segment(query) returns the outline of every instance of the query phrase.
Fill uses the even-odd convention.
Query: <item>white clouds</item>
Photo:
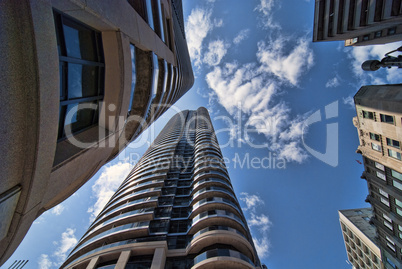
[[[246,211],[248,210],[255,210],[256,206],[260,205],[264,205],[264,202],[259,196],[255,195],[249,195],[248,193],[244,192],[242,192],[241,195],[240,200],[246,203],[246,208],[242,209]]]
[[[57,249],[54,253],[54,257],[55,255],[62,263],[66,258],[68,250],[69,251],[76,245],[78,241],[74,234],[75,233],[75,229],[67,228],[65,232],[62,233],[60,242],[58,243],[59,247]]]
[[[60,204],[51,209],[51,213],[57,216],[61,214],[65,208],[62,204]]]
[[[130,162],[119,162],[113,165],[108,165],[105,167],[103,172],[100,176],[96,181],[92,187],[93,194],[97,200],[94,205],[89,208],[87,212],[91,213],[90,221],[92,222],[103,208],[113,194],[128,174],[132,168]]]
[[[291,117],[291,109],[283,102],[274,102],[274,97],[282,93],[281,84],[293,85],[297,85],[300,79],[301,74],[310,68],[313,64],[312,53],[304,39],[299,39],[298,43],[300,48],[294,48],[288,56],[285,56],[276,42],[272,42],[272,45],[268,45],[264,42],[259,42],[259,49],[257,56],[260,66],[256,63],[248,63],[241,65],[235,62],[222,64],[215,66],[213,70],[206,75],[206,81],[210,89],[212,89],[219,102],[232,116],[236,117],[238,111],[245,113],[248,118],[246,125],[256,128],[257,132],[265,135],[269,141],[269,149],[289,161],[301,162],[307,158],[307,155],[301,146],[302,125],[304,121],[304,116]],[[292,57],[301,61],[296,64],[296,62],[287,60]],[[274,67],[278,62],[279,68]],[[279,61],[285,60],[285,64]]]
[[[364,71],[361,69],[361,65],[364,61],[368,60],[373,59],[381,60],[387,52],[391,51],[397,48],[401,45],[400,42],[393,42],[395,43],[384,44],[386,45],[363,46],[359,46],[351,48],[345,48],[349,56],[352,60],[353,70],[354,74],[361,80],[362,84],[374,84],[399,83],[402,79],[402,73],[396,68],[386,69],[379,70],[374,72]],[[386,72],[386,81],[379,78],[378,76],[378,72]],[[391,54],[394,55],[399,55],[397,54]]]
[[[241,30],[233,40],[233,43],[237,45],[238,44],[240,43],[248,37],[250,30],[248,29],[245,29]]]
[[[253,241],[257,252],[260,259],[267,257],[269,253],[269,250],[270,244],[267,237],[263,237],[258,239],[253,237]]]
[[[40,258],[39,256],[38,265],[38,269],[50,269],[52,267],[53,263],[49,258],[50,257],[46,254],[41,254]]]
[[[349,96],[345,98],[343,98],[343,104],[347,105],[348,106],[350,107],[348,108],[355,109],[355,106],[353,96]]]
[[[195,66],[200,66],[202,61],[201,60],[201,54],[202,44],[204,39],[207,35],[213,28],[213,24],[211,18],[212,11],[200,8],[197,8],[192,10],[188,18],[185,26],[186,32],[187,43],[189,51],[190,57],[193,61]]]
[[[272,12],[274,7],[278,2],[275,0],[260,0],[260,4],[254,9],[262,13],[262,23],[264,28],[276,29],[280,29],[281,28],[279,24],[274,20]]]
[[[258,43],[258,49],[257,56],[262,65],[261,67],[264,71],[272,73],[282,80],[290,83],[295,87],[298,83],[299,79],[301,75],[312,67],[314,63],[314,58],[312,49],[309,46],[310,43],[306,37],[299,38],[290,53],[287,55],[283,53],[284,44],[288,43],[288,40],[281,35],[279,38],[267,44],[266,42],[262,41]]]
[[[79,242],[75,236],[75,229],[68,228],[61,234],[61,238],[59,242],[54,242],[55,246],[58,248],[53,252],[52,256],[58,261],[54,261],[46,254],[42,254],[38,260],[38,268],[43,269],[58,268],[65,260],[69,251],[73,250],[71,249]]]
[[[268,257],[269,251],[270,243],[268,239],[268,233],[270,228],[272,224],[268,217],[264,213],[258,214],[257,209],[259,205],[264,205],[264,202],[260,196],[253,194],[249,194],[245,192],[241,192],[240,200],[246,203],[246,208],[243,209],[244,211],[249,212],[249,216],[247,219],[248,226],[251,228],[255,228],[255,232],[259,235],[257,238],[253,235],[253,241],[256,248],[258,254],[260,258]]]
[[[212,11],[211,9],[196,8],[191,11],[191,13],[188,18],[185,26],[187,42],[188,47],[190,56],[193,62],[196,67],[200,67],[202,63],[202,54],[203,42],[209,32],[211,32],[214,27],[223,27],[223,20],[215,18],[213,20],[211,19]],[[209,1],[212,3],[215,1]]]
[[[207,52],[204,56],[204,57],[203,61],[210,66],[215,66],[219,64],[227,52],[227,48],[230,46],[227,44],[222,40],[218,39],[209,43]]]
[[[326,88],[330,88],[337,87],[340,85],[340,81],[338,77],[336,75],[335,77],[329,80],[328,81],[325,86]]]

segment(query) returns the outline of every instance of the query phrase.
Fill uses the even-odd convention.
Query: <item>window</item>
[[[363,118],[372,119],[374,119],[374,113],[372,112],[364,111],[363,109],[362,113],[363,111]]]
[[[381,189],[379,189],[379,193],[385,197],[388,198],[389,197],[388,193]]]
[[[383,165],[379,163],[375,162],[375,167],[383,171],[385,171],[385,169],[384,165]]]
[[[380,197],[381,202],[389,207],[390,204],[389,203],[388,199],[386,199],[382,197]]]
[[[60,82],[60,99],[59,120],[58,141],[62,140],[67,137],[78,133],[98,124],[100,102],[103,98],[104,90],[104,63],[101,33],[56,11],[54,12],[59,58]]]
[[[385,181],[386,181],[386,177],[385,174],[384,174],[380,172],[376,171],[376,173],[377,177]]]
[[[402,174],[396,171],[391,169],[391,175],[396,178],[402,181]]]
[[[388,222],[392,223],[392,219],[387,215],[386,214],[382,214],[383,218],[387,220]]]
[[[384,220],[384,222],[383,222],[385,226],[391,230],[393,230],[392,224]]]
[[[389,138],[386,138],[387,144],[389,146],[390,146],[400,149],[400,142]]]
[[[395,151],[391,149],[388,149],[388,155],[393,158],[400,160],[401,160],[401,153]]]
[[[163,232],[167,232],[167,228],[169,223],[169,220],[152,220],[150,223],[149,227],[149,231],[152,233]]]
[[[169,217],[170,215],[171,209],[173,208],[169,207],[164,207],[160,208],[156,208],[154,211],[154,214],[155,218]]]
[[[394,35],[396,32],[396,27],[392,27],[394,28],[389,28],[388,31],[388,35]]]
[[[371,143],[372,147],[372,149],[377,151],[379,152],[383,151],[381,149],[381,146],[377,144],[373,143]]]
[[[375,38],[377,38],[381,37],[382,33],[382,31],[378,31],[376,32],[375,33]]]
[[[186,207],[182,208],[184,207],[181,207],[177,208],[173,208],[171,215],[171,218],[187,218],[189,215],[189,209]]]
[[[389,115],[384,114],[380,114],[380,118],[381,122],[389,123],[390,124],[394,124],[394,117]]]
[[[395,198],[395,204],[402,208],[402,202]]]
[[[380,136],[377,134],[375,134],[370,132],[370,138],[373,140],[380,141]]]
[[[169,233],[186,233],[191,223],[191,220],[180,220],[178,221],[171,221],[170,224]]]
[[[402,190],[402,184],[398,182],[395,180],[393,180],[393,186],[399,189],[400,190]]]
[[[389,248],[395,252],[395,244],[392,239],[391,239],[387,236],[385,236],[387,241],[387,245]]]

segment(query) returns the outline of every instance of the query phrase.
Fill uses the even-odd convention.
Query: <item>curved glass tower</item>
[[[208,112],[204,107],[194,111],[184,111],[177,114],[171,119],[92,224],[68,257],[62,268],[224,268],[262,268],[253,243],[246,221],[234,192]]]

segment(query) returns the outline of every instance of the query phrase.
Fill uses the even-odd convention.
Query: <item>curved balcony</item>
[[[102,211],[102,212],[109,209],[114,206],[122,202],[124,202],[124,200],[128,200],[134,197],[138,196],[137,198],[139,199],[143,197],[144,196],[154,195],[155,193],[153,192],[160,192],[162,188],[160,187],[153,187],[155,188],[150,188],[135,192],[130,194],[126,194],[122,196],[118,197],[115,197],[113,200],[109,201]]]
[[[216,209],[219,209],[234,212],[237,216],[241,218],[242,215],[240,210],[237,204],[230,200],[225,198],[219,197],[209,197],[199,201],[193,205],[192,210],[190,217],[196,215],[200,214],[200,212]]]
[[[237,230],[233,228],[225,226],[212,226],[203,229],[195,234],[192,239],[189,243],[186,249],[186,253],[199,253],[203,249],[214,244],[221,244],[230,245],[234,247],[247,256],[251,261],[256,261],[256,257],[253,246],[251,244],[248,240],[247,237]]]
[[[196,182],[193,186],[193,191],[198,191],[200,188],[209,186],[210,185],[216,186],[217,185],[224,185],[225,187],[229,187],[233,192],[233,188],[230,182],[226,179],[216,178],[212,177],[208,177],[197,181]]]
[[[108,204],[122,195],[126,194],[129,192],[137,190],[139,191],[141,188],[146,187],[162,187],[164,183],[165,180],[163,179],[154,179],[156,180],[147,181],[140,183],[133,182],[132,184],[129,184],[124,187],[126,188],[121,189],[114,194]]]
[[[192,194],[192,202],[202,199],[206,196],[205,198],[212,197],[216,195],[222,195],[222,194],[232,200],[236,201],[235,195],[234,195],[233,191],[229,190],[226,188],[215,186],[211,186],[202,189]]]
[[[136,222],[145,220],[143,215],[151,215],[146,219],[150,221],[153,217],[154,207],[150,207],[152,208],[143,208],[130,211],[118,215],[102,222],[101,223],[97,222],[100,225],[92,225],[92,228],[88,229],[88,231],[87,232],[79,242],[81,242],[81,241],[84,237],[87,238],[92,234],[103,229],[109,225],[113,224],[114,225],[119,225],[128,223],[122,223],[128,220],[131,222]],[[140,218],[142,219],[137,219]]]
[[[110,243],[110,241],[114,241],[121,240],[128,237],[132,236],[137,237],[144,236],[148,234],[149,221],[139,222],[131,223],[112,228],[93,237],[86,241],[85,242],[86,237],[80,241],[82,243],[77,245],[75,249],[71,252],[70,257],[92,244],[98,243],[101,244],[100,240],[101,241],[107,239]]]
[[[211,226],[219,225],[232,227],[246,234],[247,234],[246,226],[240,217],[229,211],[225,210],[212,210],[208,211],[204,211],[192,219],[192,224],[188,232],[190,235],[197,232],[204,228]]]
[[[196,179],[201,175],[208,174],[212,174],[221,175],[225,177],[225,178],[229,178],[226,168],[225,168],[218,166],[206,166],[204,167],[200,167],[196,169],[194,169],[194,180],[198,180]],[[210,172],[205,172],[208,171]]]
[[[103,220],[108,217],[122,210],[129,209],[127,208],[133,207],[140,206],[138,205],[145,206],[144,203],[151,203],[155,204],[149,206],[157,206],[158,196],[153,196],[155,197],[149,197],[133,200],[127,203],[125,203],[115,208],[110,209],[110,212],[105,209],[98,215],[96,220],[95,220],[91,226],[91,227],[101,220]]]
[[[255,266],[251,260],[245,255],[240,252],[234,250],[226,249],[215,249],[207,251],[200,254],[194,258],[194,264],[191,269],[224,268],[243,269],[255,268]]]

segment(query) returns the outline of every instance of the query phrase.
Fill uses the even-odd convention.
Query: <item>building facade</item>
[[[170,120],[107,204],[69,255],[62,268],[153,268],[267,268],[261,266],[244,216],[230,181],[208,112],[204,107],[194,111],[184,111],[177,114]]]
[[[371,220],[373,213],[371,208],[363,208],[357,209],[342,210],[338,211],[339,215],[339,219],[349,262],[351,263],[354,269],[366,268],[369,269],[383,269],[384,267],[381,260],[381,254],[376,237],[376,230]]]
[[[398,41],[402,39],[402,5],[400,0],[315,0],[313,39],[314,42],[321,41],[334,41],[345,40],[345,46],[355,46],[364,45],[383,44]]]
[[[402,122],[402,85],[381,85],[379,86],[364,86],[357,93],[354,98],[357,115],[353,120],[358,132],[360,143],[357,152],[363,155],[364,171],[361,177],[366,180],[368,185],[369,194],[366,201],[372,205],[374,216],[372,220],[376,228],[379,245],[381,252],[382,260],[386,268],[402,268],[402,171],[401,152],[402,130],[401,126]]]
[[[0,265],[4,263],[20,243],[34,220],[44,212],[63,201],[78,189],[107,162],[112,159],[186,92],[191,88],[194,79],[184,33],[181,0],[103,0],[99,1],[77,0],[5,0],[0,2],[0,52],[1,56],[0,97],[0,145],[2,153],[0,157],[0,167],[3,173],[0,186]]]

